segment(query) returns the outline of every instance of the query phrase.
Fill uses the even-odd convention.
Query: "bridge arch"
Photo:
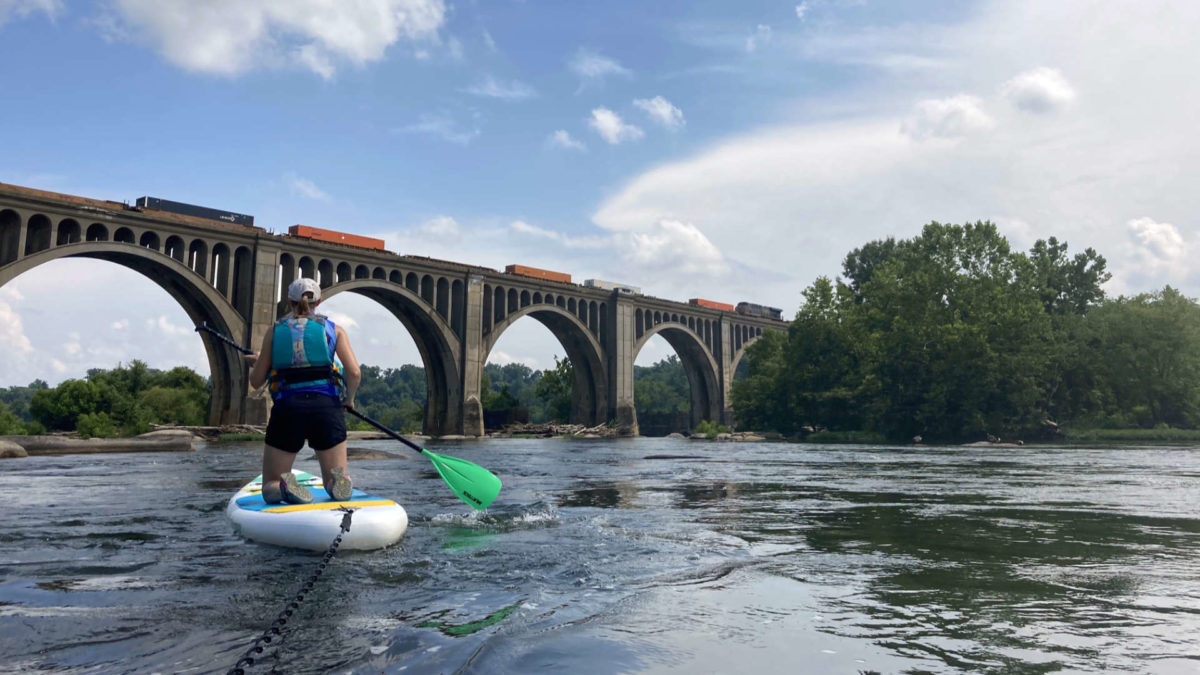
[[[27,271],[56,260],[70,258],[89,258],[107,261],[138,272],[166,291],[183,309],[193,323],[204,321],[223,333],[244,341],[247,336],[247,324],[239,312],[206,280],[169,255],[135,244],[103,240],[70,243],[37,251],[0,266],[0,288]],[[206,333],[201,333],[213,383],[208,420],[213,424],[233,423],[240,420],[242,402],[248,387],[248,372],[240,355]],[[0,214],[0,221],[11,224]]]
[[[607,393],[608,381],[602,347],[596,337],[580,318],[559,305],[558,304],[526,304],[506,314],[492,325],[491,331],[483,338],[483,363],[503,333],[517,321],[528,315],[548,328],[563,347],[572,364],[574,372],[571,422],[593,426],[605,422],[608,416]]]
[[[747,348],[762,336],[762,329],[759,327],[744,327],[748,330],[742,336],[741,340],[735,344],[739,345],[735,350],[731,357],[730,364],[730,373],[736,372],[742,358],[745,354]]]
[[[343,292],[353,293],[369,298],[384,307],[403,324],[414,341],[422,358],[427,380],[427,404],[424,427],[425,432],[434,435],[458,434],[461,429],[461,402],[463,397],[459,359],[462,349],[459,339],[445,320],[420,296],[408,288],[381,279],[361,278],[336,284],[323,291],[323,297],[328,298]]]
[[[649,340],[656,335],[661,335],[679,356],[689,382],[691,399],[691,427],[695,428],[703,420],[718,421],[722,420],[721,402],[724,401],[722,381],[717,361],[707,346],[704,336],[689,327],[688,323],[677,321],[669,321],[667,316],[662,316],[659,322],[644,328],[643,332],[635,341],[632,352],[634,360]]]

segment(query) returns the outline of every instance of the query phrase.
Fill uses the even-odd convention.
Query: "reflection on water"
[[[587,441],[511,439],[458,444],[442,450],[488,467],[505,479],[505,490],[491,510],[472,513],[423,463],[357,459],[355,483],[398,500],[410,510],[410,530],[401,544],[380,552],[340,552],[291,622],[280,656],[286,672],[654,673],[774,671],[915,673],[1200,672],[1200,517],[1200,450],[1192,448],[909,448],[710,444],[677,440]],[[319,555],[243,542],[235,537],[222,512],[229,495],[257,472],[257,445],[203,447],[189,455],[106,455],[10,460],[0,478],[0,494],[20,496],[20,505],[0,512],[0,672],[224,672],[269,624],[319,560]],[[394,447],[380,440],[367,449],[385,452]]]

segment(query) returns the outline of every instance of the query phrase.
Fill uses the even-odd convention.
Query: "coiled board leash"
[[[263,634],[257,638],[232,668],[228,671],[228,675],[245,675],[245,668],[253,666],[256,662],[256,655],[260,656],[270,646],[274,645],[272,674],[283,673],[279,668],[279,657],[284,637],[284,630],[289,620],[299,609],[306,596],[313,588],[335,554],[344,536],[350,530],[353,509],[344,508],[339,509],[345,512],[340,525],[340,530],[325,553],[313,573],[303,585],[294,598],[289,602]]]

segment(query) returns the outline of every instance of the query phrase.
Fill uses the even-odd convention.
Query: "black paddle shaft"
[[[352,408],[346,407],[347,412],[359,418],[392,438],[401,442],[412,449],[418,452],[422,452],[422,448],[379,422]]]
[[[206,324],[208,323],[203,321],[195,327],[196,332],[204,331],[209,333],[219,340],[233,347],[244,354],[251,355],[255,353],[251,350],[243,346],[217,330]]]

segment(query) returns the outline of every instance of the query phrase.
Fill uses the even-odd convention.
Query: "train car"
[[[584,287],[596,288],[603,290],[616,291],[622,294],[631,295],[638,295],[642,293],[640,288],[597,279],[588,279],[583,282]]]
[[[694,298],[687,300],[690,305],[730,312],[734,312],[735,308],[733,305],[700,298]]]
[[[565,283],[571,283],[572,277],[568,274],[515,264],[506,265],[505,272],[511,274]]]
[[[743,315],[770,318],[780,320],[782,319],[782,309],[778,308],[770,307],[747,302],[739,302],[736,308],[736,312]]]
[[[319,241],[334,243],[381,251],[385,250],[385,241],[378,239],[301,225],[293,225],[287,230],[290,236],[307,238]]]
[[[254,216],[215,209],[158,198],[143,196],[134,201],[138,209],[150,209],[213,220],[248,226],[254,226]]]

